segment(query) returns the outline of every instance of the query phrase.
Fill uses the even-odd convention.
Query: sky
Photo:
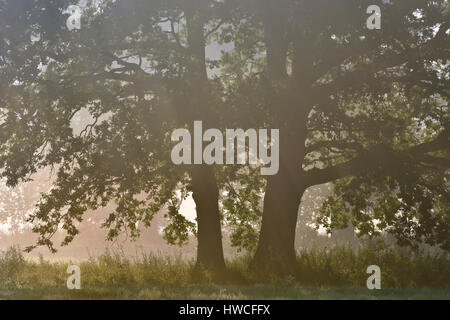
[[[182,202],[179,212],[184,216],[191,222],[195,222],[196,214],[196,207],[195,202],[192,196],[191,192],[188,197]]]

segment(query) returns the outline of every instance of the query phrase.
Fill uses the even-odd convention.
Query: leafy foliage
[[[42,168],[51,167],[57,170],[57,179],[52,190],[45,194],[29,220],[41,236],[37,244],[53,248],[51,238],[59,227],[68,233],[63,243],[68,245],[78,233],[77,225],[86,211],[116,203],[116,209],[104,223],[111,239],[125,231],[137,238],[139,222],[148,226],[156,213],[168,204],[170,223],[164,235],[169,242],[182,244],[195,227],[178,213],[179,200],[173,193],[180,188],[183,198],[190,187],[189,168],[173,166],[170,160],[170,133],[176,128],[188,128],[201,117],[209,127],[277,128],[281,130],[281,168],[298,195],[310,187],[337,180],[335,194],[325,204],[319,221],[330,229],[351,223],[362,234],[376,235],[382,231],[393,233],[402,244],[414,245],[422,241],[449,250],[448,185],[449,163],[449,12],[448,1],[394,0],[388,2],[367,0],[270,1],[154,0],[102,1],[99,6],[84,9],[82,29],[74,32],[67,30],[62,12],[72,2],[64,0],[44,1],[0,0],[0,166],[9,186],[14,186]],[[249,167],[216,168],[216,179],[222,191],[221,202],[223,217],[233,229],[232,244],[249,249],[254,248],[261,215],[261,199],[266,182]],[[368,30],[365,25],[367,6],[377,3],[383,10],[382,30]],[[207,44],[215,43],[225,47],[218,58],[202,60]],[[88,112],[89,120],[74,131],[74,120],[81,112]],[[40,33],[40,41],[29,41],[32,33]]]

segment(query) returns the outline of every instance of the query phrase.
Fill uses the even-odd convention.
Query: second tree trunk
[[[221,227],[220,214],[218,204],[218,200],[219,192],[218,188],[212,167],[203,165],[195,166],[191,171],[193,198],[196,204],[198,230],[197,239],[198,237],[197,268],[206,269],[214,271],[223,271],[225,267],[221,233]]]

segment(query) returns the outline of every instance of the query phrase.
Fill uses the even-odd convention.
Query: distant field
[[[441,299],[450,300],[450,263],[444,254],[414,253],[397,249],[366,247],[355,250],[345,247],[338,247],[328,250],[311,250],[300,252],[298,259],[298,276],[283,278],[276,274],[256,273],[248,268],[248,259],[244,258],[228,261],[228,273],[218,282],[206,273],[199,275],[193,273],[194,262],[180,257],[161,256],[142,253],[140,257],[128,258],[118,253],[109,252],[87,261],[72,263],[79,265],[81,272],[81,290],[70,290],[66,289],[67,268],[71,263],[66,261],[50,262],[43,259],[35,261],[25,259],[19,249],[14,247],[0,255],[0,299],[259,299],[431,299]],[[366,267],[373,264],[379,265],[381,272],[381,290],[368,290],[365,286],[367,278]]]

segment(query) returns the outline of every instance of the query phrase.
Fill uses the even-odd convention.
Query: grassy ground
[[[153,300],[157,299],[196,300],[208,300],[212,299],[227,300],[241,299],[260,300],[294,299],[299,300],[325,300],[329,299],[340,300],[354,299],[363,300],[371,300],[375,299],[392,300],[398,299],[405,300],[450,300],[450,292],[445,289],[384,289],[372,291],[365,288],[335,287],[304,287],[296,285],[257,285],[241,286],[193,285],[179,286],[173,285],[133,286],[128,285],[124,286],[95,286],[73,291],[61,286],[57,287],[32,287],[8,289],[0,289],[0,299],[99,299],[136,299]]]
[[[301,252],[298,259],[299,271],[297,277],[281,278],[274,274],[252,272],[248,267],[248,259],[243,258],[228,262],[229,274],[222,284],[215,284],[208,274],[193,276],[193,261],[188,261],[178,257],[169,257],[150,255],[142,253],[139,257],[127,258],[123,254],[108,252],[99,257],[82,262],[72,263],[80,266],[82,289],[73,291],[66,288],[66,281],[69,276],[66,271],[71,262],[49,262],[43,259],[31,261],[25,259],[18,248],[12,248],[0,255],[0,299],[445,299],[450,300],[450,264],[445,255],[433,255],[425,253],[412,253],[404,250],[369,247],[363,247],[356,251],[346,247],[338,247],[327,251],[312,250]],[[382,290],[368,290],[365,286],[367,278],[366,267],[373,264],[380,266],[382,273],[381,280]]]

